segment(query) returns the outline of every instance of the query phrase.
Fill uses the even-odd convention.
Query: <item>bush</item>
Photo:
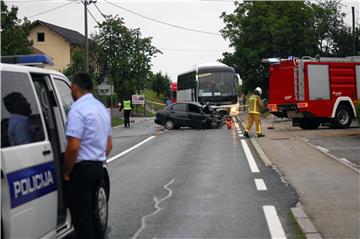
[[[360,126],[360,100],[358,100],[355,104],[356,111],[358,124],[359,128]]]

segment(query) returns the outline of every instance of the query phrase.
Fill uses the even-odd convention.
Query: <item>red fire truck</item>
[[[319,57],[315,58],[309,57],[286,59],[278,60],[278,62],[270,65],[269,96],[269,101],[268,108],[272,114],[278,117],[292,118],[293,126],[299,126],[304,129],[317,129],[321,124],[333,128],[348,128],[356,114],[354,103],[360,98],[360,56],[356,57],[336,58],[327,58]]]

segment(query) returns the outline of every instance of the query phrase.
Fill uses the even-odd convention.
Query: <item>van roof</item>
[[[62,77],[67,78],[65,75],[60,72],[54,70],[36,67],[25,66],[13,64],[10,64],[0,63],[0,70],[3,71],[21,72],[24,73],[37,73],[48,74],[57,75]]]

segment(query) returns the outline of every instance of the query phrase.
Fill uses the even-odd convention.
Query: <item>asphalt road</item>
[[[111,192],[109,206],[109,228],[107,234],[107,238],[274,238],[285,234],[289,238],[295,238],[294,228],[289,219],[289,209],[294,206],[297,201],[297,196],[290,186],[284,185],[277,174],[270,168],[263,165],[254,153],[255,161],[250,165],[248,158],[252,159],[251,152],[245,153],[243,146],[247,141],[241,142],[242,138],[235,127],[231,130],[224,128],[213,130],[195,130],[189,129],[166,131],[155,125],[152,120],[141,123],[135,124],[129,130],[121,127],[113,130],[114,150],[110,156],[111,160],[109,167],[111,183]],[[147,139],[147,141],[126,154],[122,152]],[[261,182],[265,182],[266,190],[260,191],[263,186]],[[255,179],[260,184],[256,187]]]
[[[308,138],[310,143],[316,146],[324,149],[331,154],[337,157],[348,161],[352,165],[359,169],[360,165],[360,136],[354,135],[355,136],[339,137],[328,137]]]

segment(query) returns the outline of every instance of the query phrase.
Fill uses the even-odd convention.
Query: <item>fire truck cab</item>
[[[304,57],[300,59],[296,58],[281,60],[270,66],[269,93],[269,102],[268,107],[271,113],[278,117],[285,118],[292,118],[293,122],[293,126],[299,126],[304,129],[317,129],[321,124],[333,128],[348,128],[351,124],[353,118],[356,117],[355,103],[360,97],[360,56],[342,58]]]

